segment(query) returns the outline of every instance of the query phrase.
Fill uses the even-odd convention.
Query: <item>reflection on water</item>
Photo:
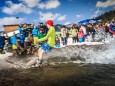
[[[15,70],[17,69],[1,70],[0,73],[0,86],[115,86],[115,65],[109,64],[101,65],[103,64],[77,64],[69,63],[67,64],[56,64],[55,66],[51,65],[46,66],[41,68],[33,68],[25,70]]]

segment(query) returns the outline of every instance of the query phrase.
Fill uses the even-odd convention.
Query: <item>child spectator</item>
[[[78,33],[79,42],[82,43],[84,40],[84,33],[82,29],[80,29]]]
[[[60,39],[58,35],[56,35],[56,42],[55,46],[56,48],[60,48]]]

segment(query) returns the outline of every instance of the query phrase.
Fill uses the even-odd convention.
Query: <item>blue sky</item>
[[[102,14],[103,13],[113,9],[115,9],[115,0],[0,0],[0,28],[2,28],[2,25],[11,24],[27,23],[31,23],[34,22],[37,26],[38,22],[45,22],[49,19],[51,19],[53,20],[55,24],[64,24],[75,23],[85,19],[92,18]],[[19,17],[19,19],[16,19],[16,17]]]

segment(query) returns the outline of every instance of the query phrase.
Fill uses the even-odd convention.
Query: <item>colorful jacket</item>
[[[34,36],[35,38],[38,34],[38,29],[34,28],[32,31],[33,38]]]
[[[5,44],[5,37],[4,36],[0,36],[0,48],[2,48]]]
[[[72,37],[77,37],[78,31],[76,28],[72,28],[71,31]]]
[[[22,29],[22,28],[18,26],[18,27],[19,35],[20,33]]]
[[[26,37],[27,35],[25,28],[23,31],[22,29],[19,35],[22,34]]]
[[[111,24],[110,25],[110,32],[114,32],[115,30],[115,26]]]
[[[38,30],[38,39],[40,39],[44,37],[45,36],[42,32],[41,34]]]
[[[26,37],[22,34],[21,33],[19,37],[20,39],[20,43],[23,44],[24,44],[25,38]]]
[[[78,32],[78,38],[84,38],[84,33],[82,32]]]
[[[54,47],[55,43],[56,34],[55,33],[55,28],[53,27],[51,27],[48,31],[47,35],[44,37],[40,39],[37,40],[40,42],[47,40],[48,45],[52,47]]]
[[[14,36],[13,36],[10,38],[11,44],[16,44],[16,42],[17,38]]]

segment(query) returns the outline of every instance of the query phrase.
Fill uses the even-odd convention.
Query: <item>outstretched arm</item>
[[[50,28],[46,36],[40,39],[38,39],[38,42],[41,42],[47,40],[48,38],[52,33],[52,28]]]

